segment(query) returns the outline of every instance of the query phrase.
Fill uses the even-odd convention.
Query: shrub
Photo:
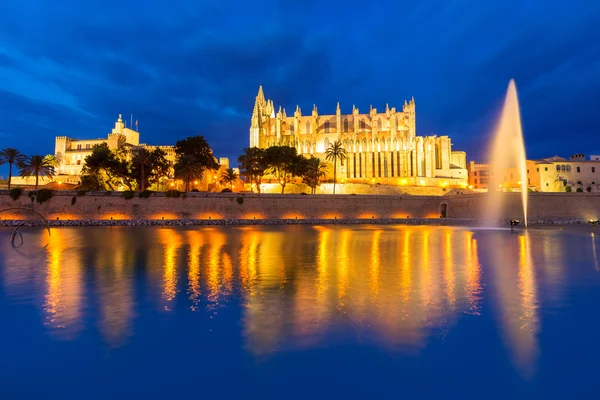
[[[77,192],[77,196],[85,196],[87,192],[86,190],[80,190]]]
[[[74,195],[71,200],[71,205],[74,205],[76,202],[77,199]]]
[[[175,198],[180,197],[181,194],[182,193],[177,190],[169,190],[165,192],[166,197],[171,197]]]
[[[54,191],[49,189],[41,189],[37,191],[36,199],[39,204],[41,204],[49,200],[53,197]]]
[[[303,192],[301,192],[300,195],[309,195],[307,193]]]
[[[244,202],[244,198],[242,197],[237,197],[236,200],[239,205],[242,205]]]
[[[149,198],[154,192],[150,190],[145,190],[139,193],[139,198]]]
[[[199,192],[199,190],[195,188],[190,191],[192,192]]]
[[[225,189],[221,190],[221,193],[231,193],[232,191],[232,190],[228,188],[223,188]]]
[[[129,200],[133,198],[135,193],[133,192],[135,191],[123,191],[122,196],[124,199]]]
[[[592,188],[591,187],[587,187],[586,190],[588,193],[592,191]]]
[[[13,201],[15,201],[20,197],[23,192],[23,189],[19,188],[14,188],[9,191],[9,195]]]
[[[568,186],[565,188],[566,192],[572,192],[572,188],[569,186]]]
[[[581,188],[577,188],[576,192],[583,192],[583,189]]]

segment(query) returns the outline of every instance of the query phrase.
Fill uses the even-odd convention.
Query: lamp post
[[[599,224],[599,220],[595,219],[597,220],[589,220],[589,224],[591,225],[592,229],[592,231],[594,231],[594,227]]]

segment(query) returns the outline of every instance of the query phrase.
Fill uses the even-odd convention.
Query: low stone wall
[[[166,197],[164,193],[152,194],[150,198],[140,198],[124,199],[121,193],[90,192],[78,197],[76,192],[56,192],[53,198],[41,204],[31,200],[26,192],[13,202],[6,191],[0,191],[0,220],[18,220],[35,219],[35,212],[50,220],[79,220],[83,221],[98,220],[110,221],[127,220],[253,220],[356,220],[439,219],[444,209],[448,218],[460,220],[481,220],[484,214],[485,194],[459,194],[443,196],[431,196],[335,195],[286,195],[239,193],[187,193],[184,197],[174,198]],[[580,222],[600,218],[600,195],[584,193],[555,193],[551,194],[531,193],[529,197],[529,221],[535,223],[546,223],[558,221]],[[519,194],[508,193],[504,195],[505,205],[501,219],[523,219]]]
[[[336,186],[336,194],[359,195],[407,195],[430,196],[442,196],[457,189],[446,188],[439,186],[409,186],[360,183],[338,183]],[[292,194],[311,193],[312,189],[306,185],[302,184],[287,184],[285,188],[285,194]],[[261,189],[263,193],[276,194],[281,194],[281,185],[274,183],[261,184]],[[333,194],[333,183],[323,183],[316,188],[316,194]],[[470,191],[467,189],[458,189],[465,192]],[[251,185],[245,185],[248,189]]]

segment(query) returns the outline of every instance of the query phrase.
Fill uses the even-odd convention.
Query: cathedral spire
[[[341,114],[341,111],[340,104],[338,101],[336,109],[336,114],[339,115]]]

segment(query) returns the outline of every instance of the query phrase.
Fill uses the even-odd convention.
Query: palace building
[[[447,136],[416,136],[416,108],[414,98],[404,104],[401,111],[386,106],[384,113],[372,107],[368,113],[360,113],[358,108],[353,106],[351,114],[342,114],[339,102],[334,115],[320,115],[315,104],[310,115],[303,115],[301,109],[297,106],[293,116],[288,116],[285,109],[280,108],[276,112],[273,101],[265,98],[262,86],[260,86],[251,118],[250,137],[250,147],[266,148],[271,146],[282,145],[295,147],[299,154],[325,159],[325,150],[335,141],[340,140],[347,153],[347,160],[338,162],[338,180],[352,182],[417,185],[424,186],[466,186],[468,177],[466,167],[466,153],[462,151],[453,151],[451,139]]]

